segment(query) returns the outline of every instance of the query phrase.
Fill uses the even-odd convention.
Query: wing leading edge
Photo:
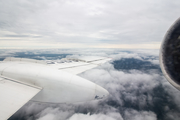
[[[0,118],[3,120],[7,120],[12,115],[26,103],[40,91],[41,91],[41,88],[34,86],[26,84],[16,80],[11,79],[1,76],[0,77],[0,97],[1,95],[0,102]]]

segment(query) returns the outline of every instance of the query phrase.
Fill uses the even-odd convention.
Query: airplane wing
[[[1,76],[0,77],[0,97],[1,95],[0,102],[0,119],[2,120],[6,120],[10,117],[19,109],[33,97],[40,91],[41,91],[41,88],[24,83],[21,82],[16,80],[11,79]]]
[[[6,61],[16,61],[29,62],[42,64],[46,64],[55,68],[61,70],[74,74],[78,74],[93,68],[98,66],[112,59],[107,57],[91,56],[77,56],[79,57],[64,58],[60,60],[54,60],[56,61],[49,60],[51,61],[47,60],[46,61],[38,60],[23,58],[19,58],[9,57],[3,60]]]
[[[34,86],[30,84],[24,83],[20,81],[5,77],[1,75],[0,76],[0,119],[5,120],[12,116],[13,114],[25,104],[38,93],[40,92],[42,88],[35,86]],[[47,62],[37,60],[22,58],[7,58],[3,61],[15,61],[30,62],[48,65],[53,67],[57,69],[69,72],[73,74],[78,74],[102,64],[110,60],[111,60],[111,58],[99,57],[94,57],[90,56],[92,57],[87,57],[69,58],[65,58],[60,61],[45,61]]]
[[[47,63],[49,62],[46,63],[49,64],[49,65],[58,69],[61,70],[74,74],[78,74],[93,68],[98,66],[112,59],[110,58],[104,57],[88,56],[89,57],[85,57],[71,58],[64,58],[60,60],[62,61],[58,62],[57,61],[55,62],[51,62]]]

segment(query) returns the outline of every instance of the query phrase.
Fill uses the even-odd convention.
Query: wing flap
[[[95,64],[100,65],[106,62],[111,60],[111,58],[104,58],[106,59],[102,59],[89,62],[92,64]]]
[[[2,120],[6,120],[7,119],[12,115],[26,103],[40,91],[41,89],[37,87],[35,87],[21,83],[22,82],[15,81],[8,78],[3,78],[5,77],[0,76],[0,117]]]
[[[91,64],[87,64],[89,65],[84,65],[71,67],[67,68],[61,68],[59,69],[73,74],[78,74],[90,69],[91,69],[98,66],[99,65]]]
[[[85,57],[84,55],[84,57],[74,58],[65,58],[61,60],[64,62],[60,63],[62,62],[56,62],[54,61],[55,64],[48,64],[51,66],[60,70],[61,70],[74,74],[78,74],[93,68],[98,66],[112,59],[110,58],[103,57],[89,56]]]

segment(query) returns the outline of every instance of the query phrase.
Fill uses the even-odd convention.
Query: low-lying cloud
[[[113,50],[109,50],[103,50],[98,51],[97,49],[95,54],[104,54],[104,56],[110,56],[116,58],[111,61],[100,66],[80,74],[78,75],[89,80],[103,87],[108,90],[110,94],[108,98],[103,100],[97,101],[97,100],[89,102],[72,104],[60,104],[58,105],[42,104],[30,102],[20,109],[16,114],[12,116],[9,120],[60,120],[84,120],[82,119],[91,120],[134,120],[172,120],[177,119],[180,115],[180,108],[179,104],[180,100],[180,92],[170,85],[163,76],[159,68],[159,64],[151,61],[158,61],[158,55],[153,55],[153,52],[131,51]],[[64,54],[70,54],[62,57],[67,57],[81,55],[88,55],[88,51],[80,52],[68,50]],[[47,55],[41,55],[44,52],[36,51],[35,58],[38,56],[44,57],[46,59],[59,59],[59,54],[51,58]],[[139,68],[132,65],[139,61],[142,64],[147,64],[142,67],[139,64]],[[123,63],[128,67],[117,67],[120,63],[123,64]],[[29,52],[25,51],[27,52],[23,52],[27,56],[34,52]],[[15,55],[13,56],[18,56],[20,52],[16,52],[11,54]],[[61,49],[59,53],[63,54]],[[93,52],[89,52],[91,56]],[[118,64],[114,64],[115,60]]]

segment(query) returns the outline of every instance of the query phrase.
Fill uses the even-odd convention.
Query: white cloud
[[[83,119],[90,120],[98,120],[96,119],[101,120],[123,120],[123,119],[120,114],[116,113],[111,113],[107,115],[103,114],[95,114],[89,115],[91,114],[75,114],[68,119],[69,120],[85,120]]]
[[[112,60],[120,60],[122,58],[133,58],[137,59],[142,60],[141,56],[140,56],[136,53],[131,53],[121,52],[117,55],[114,55],[110,56],[114,59]]]
[[[84,103],[72,104],[49,105],[45,104],[34,103],[30,102],[17,112],[14,117],[18,117],[23,119],[34,120],[44,120],[48,119],[57,120],[73,120],[80,119],[95,120],[93,119],[124,120],[126,119],[131,120],[145,120],[143,119],[152,120],[156,120],[159,114],[155,109],[159,109],[161,113],[165,113],[167,115],[163,115],[163,118],[170,119],[178,118],[179,114],[178,112],[180,108],[179,104],[180,100],[180,93],[165,80],[161,73],[151,70],[148,72],[137,70],[120,71],[114,68],[113,64],[109,63],[102,64],[103,65],[80,74],[80,76],[94,82],[99,85],[105,88],[110,92],[110,96],[106,99],[99,101],[93,101]],[[46,59],[49,57],[46,54],[68,54],[72,53],[71,57],[72,56],[91,55],[100,55],[117,58],[114,60],[119,60],[122,58],[132,58],[143,61],[151,61],[156,60],[157,54],[152,51],[145,51],[141,50],[135,51],[131,51],[112,49],[96,49],[91,51],[91,49],[67,49],[61,50],[58,49],[54,50],[37,50],[27,51],[17,50],[13,52],[13,50],[7,51],[6,52],[2,51],[0,52],[9,53],[6,55],[17,55],[18,52],[37,55],[36,57],[39,57],[39,55],[45,54],[45,55],[40,57]],[[141,59],[146,58],[147,60]]]

